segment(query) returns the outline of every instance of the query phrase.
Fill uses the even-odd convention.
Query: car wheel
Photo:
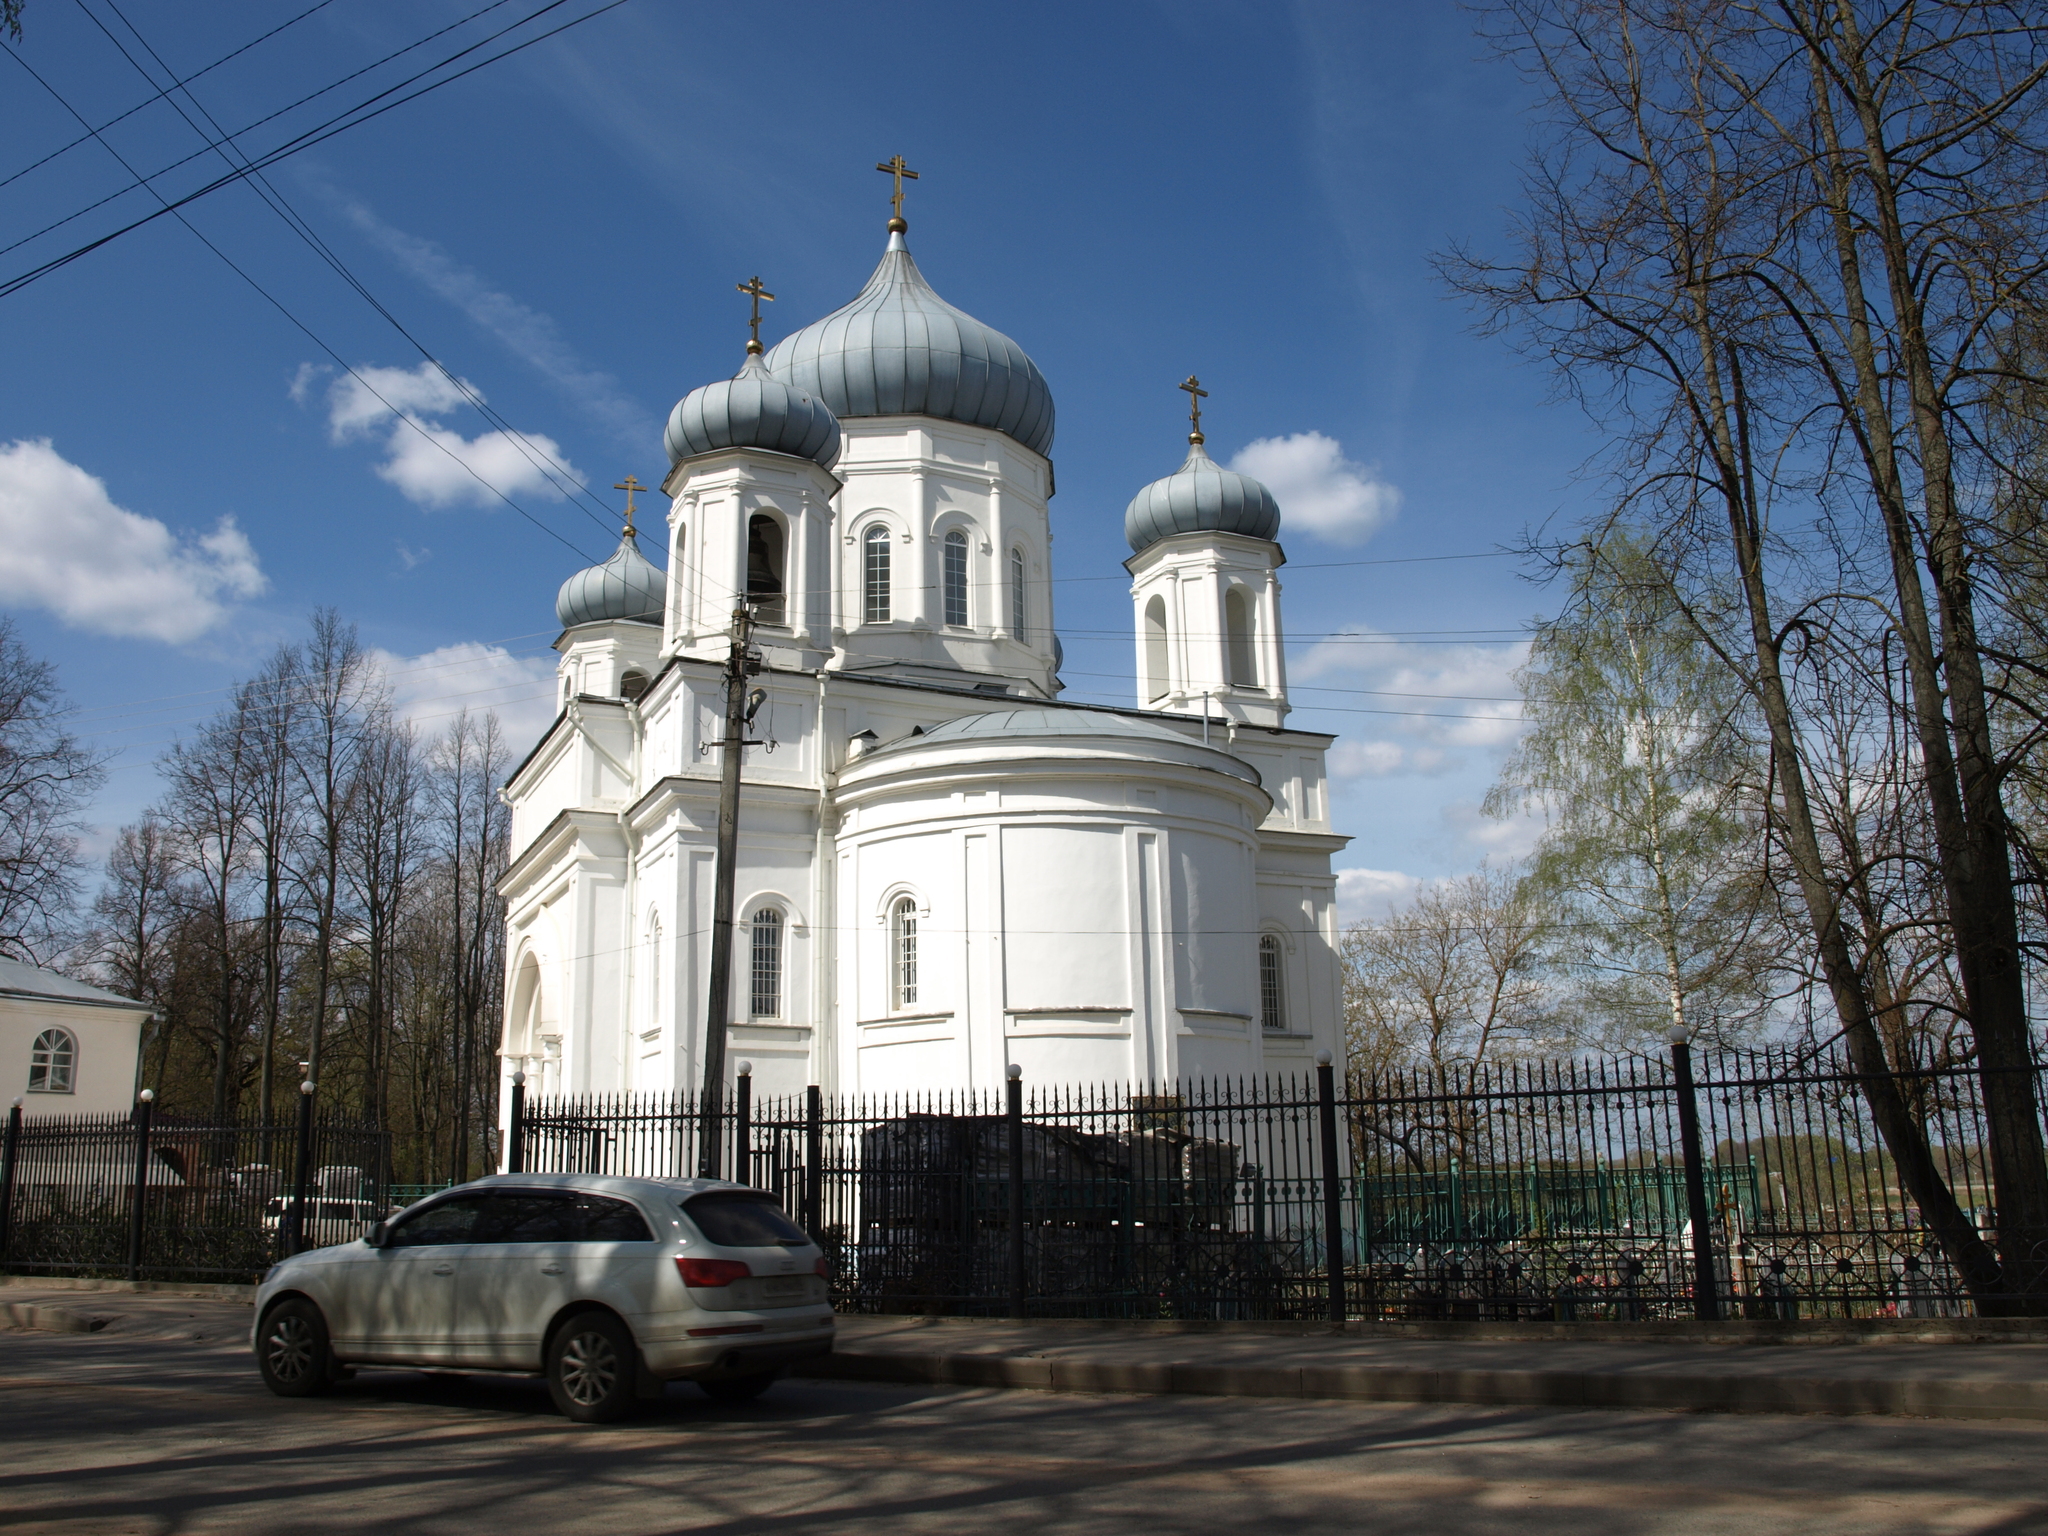
[[[698,1380],[698,1385],[715,1400],[727,1403],[743,1403],[759,1397],[778,1379],[778,1373],[772,1371],[750,1375]]]
[[[257,1335],[258,1366],[266,1385],[275,1394],[286,1397],[312,1396],[329,1390],[336,1371],[324,1318],[317,1306],[304,1298],[292,1297],[279,1302],[266,1313]]]
[[[637,1351],[627,1327],[610,1313],[590,1311],[573,1316],[555,1332],[547,1351],[546,1376],[550,1394],[559,1412],[573,1421],[591,1423],[614,1421],[627,1415],[634,1403]]]

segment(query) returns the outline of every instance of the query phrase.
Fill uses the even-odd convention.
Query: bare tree
[[[33,962],[47,960],[65,946],[78,889],[80,812],[102,780],[102,761],[62,727],[67,711],[53,668],[22,645],[11,620],[0,616],[0,954]]]

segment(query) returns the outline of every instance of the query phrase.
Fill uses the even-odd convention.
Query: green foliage
[[[1767,920],[1765,764],[1741,682],[1704,647],[1647,547],[1623,532],[1575,554],[1569,600],[1560,616],[1539,628],[1520,680],[1530,727],[1486,803],[1495,816],[1540,809],[1547,824],[1527,879],[1535,896],[1559,917],[1550,959],[1576,982],[1584,1035],[1622,1046],[1676,1027],[1721,1038],[1752,1025],[1765,1009],[1775,927]]]

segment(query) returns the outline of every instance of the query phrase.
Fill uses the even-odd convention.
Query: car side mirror
[[[378,1221],[368,1225],[363,1235],[364,1242],[371,1248],[381,1248],[388,1245],[390,1234],[388,1222]]]

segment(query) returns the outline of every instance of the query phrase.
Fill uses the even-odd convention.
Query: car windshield
[[[683,1202],[682,1208],[708,1241],[722,1246],[743,1247],[798,1247],[810,1244],[810,1238],[769,1198],[754,1193],[705,1193]]]

